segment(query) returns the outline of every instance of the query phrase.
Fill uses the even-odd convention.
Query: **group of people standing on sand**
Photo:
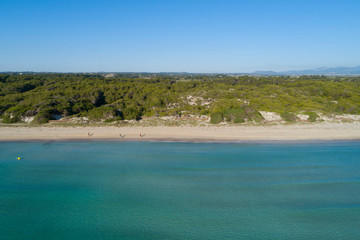
[[[141,139],[143,137],[147,134],[143,134],[141,132],[139,135]],[[125,138],[126,136],[127,135],[122,135],[121,133],[119,134],[120,138]],[[88,135],[89,137],[93,136],[93,133],[89,132],[88,131]]]
[[[145,134],[140,133],[139,135],[141,138],[145,136]],[[127,135],[122,135],[120,132],[120,136],[119,134],[120,138],[123,138]]]

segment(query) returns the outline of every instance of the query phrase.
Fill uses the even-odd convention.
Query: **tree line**
[[[211,115],[212,122],[216,123],[224,120],[230,122],[263,121],[259,111],[267,111],[279,113],[285,119],[289,121],[296,121],[295,113],[304,113],[309,115],[309,120],[316,120],[317,113],[330,114],[360,114],[360,77],[342,77],[308,76],[295,77],[287,76],[242,76],[220,75],[181,75],[167,74],[158,75],[154,74],[141,76],[128,74],[116,74],[112,77],[108,77],[104,74],[89,74],[31,73],[22,75],[8,73],[0,75],[0,117],[3,123],[14,123],[23,121],[24,117],[34,117],[34,123],[45,123],[54,118],[54,115],[84,117],[94,121],[106,120],[110,121],[140,119],[145,117],[160,116]]]

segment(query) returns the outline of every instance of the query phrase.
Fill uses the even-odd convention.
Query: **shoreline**
[[[124,127],[102,126],[97,127],[85,126],[64,127],[58,126],[13,126],[15,127],[3,126],[0,127],[0,142],[29,141],[104,141],[145,141],[168,142],[235,142],[258,141],[296,141],[311,140],[315,141],[330,140],[360,140],[360,124],[356,123],[318,123],[301,125],[297,124],[290,125],[250,126],[220,126],[198,127],[167,127],[163,126],[151,127]],[[89,132],[93,136],[88,136]],[[120,138],[120,134],[125,137]]]
[[[321,144],[334,144],[349,143],[353,142],[355,143],[360,142],[360,138],[358,139],[315,139],[293,140],[241,140],[237,141],[225,140],[209,140],[201,139],[203,140],[177,139],[150,139],[142,140],[129,139],[124,141],[117,139],[113,139],[93,139],[89,140],[81,139],[61,139],[55,140],[39,139],[31,140],[33,139],[19,140],[0,140],[0,144],[3,143],[41,143],[46,144],[71,142],[75,143],[88,142],[105,142],[109,143],[113,142],[134,143],[186,143],[199,144],[203,143],[212,144],[246,144],[250,145],[261,144],[267,145],[268,144]]]

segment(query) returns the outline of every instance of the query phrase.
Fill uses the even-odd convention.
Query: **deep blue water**
[[[56,142],[0,143],[0,239],[139,239],[360,239],[360,141],[355,141],[338,142],[278,143],[274,144],[258,143],[163,143],[141,142]],[[19,155],[21,160],[16,160]]]

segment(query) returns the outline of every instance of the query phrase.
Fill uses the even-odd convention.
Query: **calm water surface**
[[[269,144],[261,143],[162,143],[140,142],[60,142],[0,143],[0,239],[163,239],[360,239],[360,141],[346,142]],[[19,156],[23,158],[19,161],[15,160]]]

